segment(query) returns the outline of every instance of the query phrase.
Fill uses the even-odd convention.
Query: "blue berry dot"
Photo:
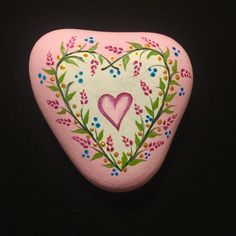
[[[178,54],[176,51],[174,54],[177,58]]]
[[[181,87],[181,91],[185,90],[183,89],[185,88]]]
[[[183,92],[182,95],[185,95],[185,92]]]
[[[148,71],[152,71],[152,69],[150,68],[148,68]]]
[[[86,149],[85,151],[84,149],[84,153],[87,154],[90,152]]]
[[[178,53],[180,53],[180,50],[178,50]]]
[[[174,50],[176,50],[176,48],[174,47],[171,48]]]
[[[116,75],[113,75],[113,78],[116,78]]]
[[[94,126],[94,123],[91,123],[92,126]]]
[[[41,72],[40,74],[39,72],[38,77],[41,78],[42,76]]]
[[[119,69],[117,72],[117,75],[120,75],[121,73]]]
[[[93,44],[94,42],[94,40],[89,40],[89,43]]]
[[[114,172],[116,172],[116,169],[114,168],[111,170]]]
[[[83,79],[81,78],[77,81],[81,84],[83,83]]]
[[[148,123],[148,120],[145,120],[146,123]]]
[[[89,36],[89,39],[93,39],[92,35],[90,38]]]
[[[152,77],[156,76],[155,75],[155,73],[153,72],[149,75]]]
[[[43,80],[41,80],[40,83],[43,84]]]
[[[112,176],[114,176],[114,173],[111,173]]]
[[[179,96],[182,96],[182,93],[179,93]]]
[[[46,80],[46,76],[44,74],[43,79],[44,80]]]
[[[115,174],[117,177],[119,175],[117,171]]]
[[[156,72],[157,72],[157,68],[154,68],[153,71]]]
[[[83,72],[81,71],[80,70],[79,75],[83,75]]]
[[[86,156],[89,160],[90,156],[89,155]]]
[[[82,154],[83,159],[85,156],[85,154]]]
[[[98,119],[97,117],[94,117],[94,120],[95,122],[99,120]]]
[[[100,127],[100,123],[96,123],[95,127],[96,125],[96,128],[98,128]]]
[[[112,70],[111,68],[110,73],[113,74],[114,72],[113,68]]]
[[[77,74],[73,77],[78,78],[78,75]]]
[[[87,42],[89,40],[87,38],[83,40]]]
[[[146,118],[150,118],[150,116],[148,115],[146,115]]]

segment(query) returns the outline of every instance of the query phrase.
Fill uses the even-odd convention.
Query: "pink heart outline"
[[[121,123],[125,115],[129,109],[132,103],[133,99],[132,95],[128,93],[124,92],[122,93],[120,93],[115,99],[112,95],[108,94],[105,94],[100,97],[98,101],[98,107],[100,111],[106,119],[111,122],[112,125],[119,131]],[[105,110],[106,108],[111,109],[113,109],[113,113],[110,114]],[[111,106],[109,107],[103,107],[103,103],[106,102]],[[118,115],[119,117],[113,117],[110,115]],[[120,110],[116,110],[116,109],[118,105],[122,105],[121,106],[117,108]],[[121,100],[125,98],[127,99],[127,101]],[[119,103],[123,101],[123,103],[121,104]]]

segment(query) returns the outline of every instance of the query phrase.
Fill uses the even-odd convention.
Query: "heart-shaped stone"
[[[169,147],[187,104],[191,93],[192,83],[192,67],[186,52],[177,42],[163,35],[151,33],[112,33],[65,29],[51,32],[42,37],[33,48],[30,58],[30,74],[32,87],[38,104],[51,129],[74,164],[86,178],[100,188],[117,192],[128,191],[138,188],[148,181],[158,170],[163,163]]]

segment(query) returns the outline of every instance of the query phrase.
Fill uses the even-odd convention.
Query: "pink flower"
[[[80,102],[82,105],[85,104],[89,103],[88,102],[88,97],[84,89],[83,88],[82,92],[80,92],[81,99]]]
[[[143,112],[143,110],[139,105],[135,104],[134,105],[135,112],[138,116],[139,115]]]
[[[142,81],[140,81],[140,85],[144,93],[144,95],[148,96],[148,95],[152,94],[152,91],[146,83]]]
[[[164,141],[158,141],[156,142],[150,142],[148,145],[148,147],[149,151],[153,151],[159,147],[164,144]]]
[[[47,100],[47,104],[51,106],[52,108],[57,109],[58,109],[59,105],[59,104],[58,100]]]
[[[54,61],[51,53],[50,50],[47,55],[46,64],[48,66],[53,66],[54,65]]]
[[[93,77],[96,72],[97,67],[99,64],[100,63],[96,60],[95,59],[91,60],[90,64],[91,62],[91,68],[90,66],[91,72],[91,74]]]
[[[159,47],[159,44],[152,40],[145,37],[142,37],[142,38],[145,42],[153,47]]]
[[[83,148],[87,148],[91,145],[91,141],[89,136],[86,137],[86,139],[81,138],[78,136],[73,136],[72,139],[77,142],[79,142],[79,143]]]
[[[126,147],[129,147],[133,145],[133,141],[128,138],[129,137],[123,136],[122,137],[123,139],[122,140]]]
[[[70,120],[72,119],[67,118],[69,119],[58,118],[56,121],[57,123],[62,124],[68,126],[70,126],[72,121]]]
[[[165,130],[169,129],[167,128],[172,124],[170,123],[174,123],[172,122],[176,119],[177,115],[178,114],[174,114],[166,120],[164,121],[162,125],[163,125],[163,129]]]
[[[105,50],[106,49],[116,54],[121,54],[123,52],[123,48],[119,47],[107,46],[105,46]]]
[[[137,60],[133,62],[134,68],[134,72],[133,76],[138,76],[140,74],[140,70],[142,66],[142,62],[138,62]]]
[[[184,69],[181,69],[181,76],[184,78],[188,78],[192,79],[192,76],[190,72]]]
[[[72,36],[70,40],[68,41],[66,45],[67,49],[69,49],[70,47],[70,49],[74,48],[75,43],[76,39],[76,36]]]
[[[112,152],[114,151],[113,142],[113,140],[110,134],[107,138],[106,142],[107,146],[106,150],[107,148],[107,151]]]

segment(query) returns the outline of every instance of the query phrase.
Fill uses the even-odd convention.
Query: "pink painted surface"
[[[33,49],[30,56],[29,69],[32,87],[37,103],[47,122],[68,156],[81,173],[91,182],[101,188],[110,191],[119,192],[130,191],[139,188],[151,179],[160,168],[165,158],[177,128],[187,105],[191,92],[193,80],[192,77],[192,67],[188,56],[184,49],[177,42],[170,38],[161,34],[140,32],[138,33],[114,33],[100,32],[72,29],[63,29],[48,33],[38,40]],[[151,158],[144,162],[131,168],[126,172],[121,171],[117,177],[111,176],[111,169],[102,167],[102,160],[92,161],[81,158],[81,154],[84,150],[78,143],[73,141],[71,130],[67,126],[62,126],[54,121],[61,117],[46,103],[48,98],[55,99],[50,90],[39,84],[38,73],[42,71],[42,68],[46,68],[45,58],[48,56],[47,62],[51,62],[49,51],[54,57],[60,54],[60,48],[61,42],[65,42],[75,35],[82,39],[88,38],[92,35],[100,43],[97,51],[107,57],[111,57],[111,53],[106,48],[107,45],[118,45],[122,48],[127,48],[127,42],[133,42],[146,43],[140,38],[145,37],[154,41],[158,42],[161,49],[176,47],[180,52],[178,59],[178,68],[183,68],[181,76],[181,85],[184,89],[185,93],[184,97],[176,96],[173,101],[176,106],[174,109],[174,113],[178,114],[175,120],[171,126],[171,136],[157,149],[151,153]],[[126,109],[119,108],[121,111],[117,117],[110,116],[110,121],[111,119],[118,128],[119,123],[122,119],[120,114],[124,114],[130,103],[126,101]],[[111,107],[107,99],[108,108],[103,108],[103,113],[108,119],[108,114],[113,108],[113,112],[118,113],[116,109]],[[119,104],[120,98],[114,100],[115,94],[110,97],[110,104]],[[68,41],[68,48],[74,47],[75,39]],[[175,58],[175,51],[171,50],[170,54],[170,58]],[[138,101],[140,98],[132,94],[134,102]],[[91,148],[89,150],[91,156],[96,152]],[[67,114],[62,118],[71,119],[71,117]],[[159,140],[159,137],[152,140],[155,141]],[[96,84],[93,88],[89,88],[96,90]],[[162,120],[168,117],[164,115]],[[189,72],[184,74],[185,70]]]

